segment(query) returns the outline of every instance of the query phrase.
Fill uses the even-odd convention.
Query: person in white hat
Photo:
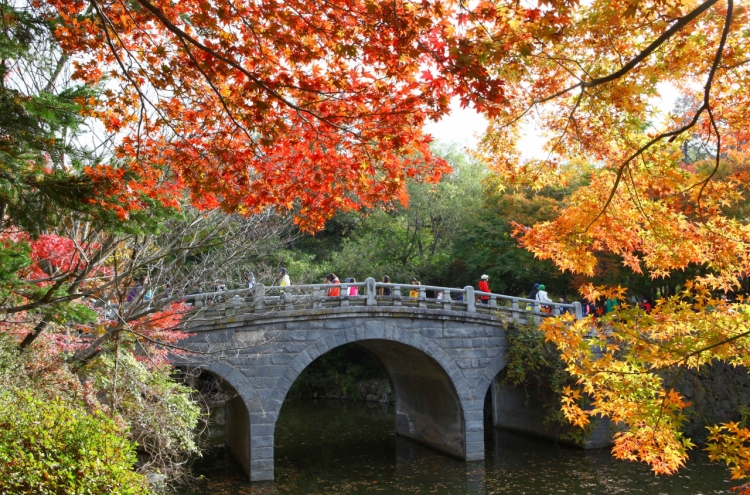
[[[489,293],[491,292],[488,281],[489,275],[483,274],[478,284],[479,291]],[[484,295],[480,297],[481,304],[489,304],[489,296]]]

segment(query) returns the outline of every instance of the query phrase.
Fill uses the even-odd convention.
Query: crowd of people
[[[204,306],[212,306],[227,299],[217,294],[229,290],[225,282],[218,279],[211,282],[204,292],[204,287],[197,285],[187,290],[173,290],[168,283],[155,289],[151,287],[149,276],[142,276],[128,289],[127,302],[142,301],[148,304],[155,299],[163,299],[184,298],[184,302],[189,305],[196,305],[198,294],[204,294],[201,298]],[[559,314],[572,312],[569,301],[564,297],[559,297],[556,302],[551,298],[546,286],[540,283],[535,283],[526,297],[527,303],[523,309],[530,311],[534,309],[534,301],[538,302],[539,311],[552,313],[555,303],[561,304]],[[323,277],[323,284],[332,286],[324,291],[327,297],[360,296],[360,286],[354,277],[345,278],[343,284],[335,273],[329,273]],[[436,287],[426,287],[420,290],[421,282],[416,278],[412,278],[409,284],[400,284],[400,296],[412,299],[419,299],[421,291],[426,299],[441,301],[448,297]],[[620,304],[617,299],[604,298],[594,302],[580,300],[582,316],[591,316],[598,318],[614,311]],[[476,286],[475,303],[489,305],[491,292],[489,276],[485,274],[479,278]],[[249,291],[232,296],[236,300],[244,298],[248,303],[253,301],[257,282],[253,271],[248,271],[246,277],[245,286]],[[277,292],[284,293],[283,287],[292,286],[288,270],[282,266],[274,283],[279,288]],[[377,290],[377,295],[387,297],[395,296],[390,276],[382,276],[382,285]],[[647,313],[652,311],[653,305],[647,297],[632,300],[641,309]],[[112,303],[103,303],[102,309],[108,319],[113,319],[117,316]],[[460,302],[464,301],[464,292],[451,293],[453,301]]]
[[[589,316],[600,317],[615,311],[620,304],[618,300],[613,298],[602,298],[594,302],[584,300],[580,301],[583,316]],[[536,283],[528,295],[528,299],[539,301],[542,303],[547,302],[552,302],[548,294],[544,285]],[[648,298],[644,297],[637,300],[633,299],[634,303],[637,301],[638,307],[647,313],[651,312],[653,306]],[[559,303],[564,304],[571,304],[565,297],[559,297]],[[561,314],[569,312],[569,308],[561,308]]]
[[[342,295],[351,297],[360,295],[359,286],[349,284],[357,284],[357,280],[351,276],[344,279],[345,288],[339,287],[342,283],[336,273],[329,273],[323,277],[322,284],[331,285],[325,292],[327,297],[341,297]],[[619,303],[616,299],[603,299],[595,302],[581,301],[582,312],[583,316],[589,316],[600,317],[615,310]],[[541,283],[535,283],[528,294],[527,299],[533,301],[538,301],[541,311],[552,313],[552,305],[556,303],[550,296],[545,285]],[[476,303],[489,305],[491,291],[489,277],[486,273],[478,279]],[[408,289],[400,295],[414,299],[419,299],[421,282],[416,278],[412,278],[409,284],[404,284]],[[274,284],[279,287],[291,286],[290,276],[287,269],[282,267]],[[257,284],[256,279],[253,272],[247,272],[246,286],[250,291],[247,298],[252,299],[252,294]],[[226,284],[217,279],[210,285],[209,292],[221,292],[227,290]],[[648,298],[643,298],[638,301],[638,306],[646,312],[652,311],[652,304]],[[393,289],[388,286],[380,286],[378,290],[378,295],[387,297],[393,295]],[[444,296],[442,291],[430,289],[427,297],[442,301]],[[565,297],[559,297],[556,302],[565,305],[571,304]],[[386,275],[381,278],[382,284],[392,284],[390,277]],[[463,301],[463,294],[459,293],[455,295],[455,301]],[[560,314],[572,311],[567,307],[560,307]],[[533,303],[529,302],[524,309],[531,310]],[[193,294],[203,293],[202,289],[196,289]]]

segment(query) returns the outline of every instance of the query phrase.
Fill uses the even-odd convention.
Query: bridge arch
[[[225,402],[225,443],[227,448],[245,471],[249,473],[252,460],[251,425],[250,416],[251,412],[262,408],[260,398],[245,375],[237,369],[224,361],[212,361],[197,365],[193,364],[189,365],[182,364],[178,365],[192,372],[198,371],[207,373],[218,379],[222,390],[237,394]]]
[[[273,451],[275,426],[283,403],[295,380],[314,360],[331,350],[344,344],[355,344],[374,356],[382,365],[391,382],[395,400],[396,416],[396,431],[401,435],[455,456],[467,459],[467,410],[474,409],[470,385],[455,362],[445,350],[430,340],[416,333],[395,329],[391,332],[352,327],[336,331],[311,343],[290,362],[285,373],[278,380],[261,412],[251,414],[252,431],[263,430],[264,436],[251,436],[252,462],[250,472],[251,480],[273,479]]]
[[[487,394],[490,390],[490,387],[497,378],[501,371],[507,366],[509,359],[505,353],[503,353],[495,358],[487,367],[475,385],[472,397],[475,400],[484,400]]]

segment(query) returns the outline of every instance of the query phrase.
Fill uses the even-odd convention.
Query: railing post
[[[420,288],[418,294],[418,307],[421,308],[427,308],[426,295],[426,291],[424,288]]]
[[[515,322],[520,320],[519,308],[517,299],[513,299],[511,303],[511,306],[512,318]]]
[[[318,288],[314,290],[313,295],[313,303],[312,305],[313,309],[321,309],[322,307],[322,300],[324,292],[323,290]]]
[[[497,302],[497,297],[493,295],[491,295],[489,301],[489,306],[491,309],[495,309],[498,307]]]
[[[474,290],[473,286],[466,286],[464,289],[465,293],[466,311],[472,313],[476,312],[476,306],[475,301]]]
[[[444,291],[443,292],[443,309],[446,310],[452,310],[451,297],[450,293],[451,294],[450,290],[446,290]]]
[[[558,304],[554,304],[552,307],[552,314],[555,316],[559,316],[560,314],[560,307]]]
[[[349,304],[349,299],[348,295],[349,289],[348,287],[341,287],[339,293],[340,307],[347,307],[351,304]]]
[[[376,283],[374,278],[370,277],[366,279],[367,299],[366,306],[377,306],[376,291]]]
[[[578,319],[582,319],[583,317],[582,310],[582,306],[580,302],[579,301],[575,301],[571,304],[573,304],[575,312],[575,318]]]
[[[538,325],[541,321],[541,306],[540,302],[534,302],[532,305],[532,314],[533,314],[532,318],[534,322]]]
[[[254,304],[255,310],[261,310],[265,308],[265,286],[261,283],[256,283],[254,290]]]
[[[294,296],[287,290],[286,290],[282,293],[281,302],[284,306],[284,310],[290,311],[294,310],[293,298]]]
[[[401,296],[401,290],[400,286],[395,286],[393,289],[392,293],[393,299],[393,305],[396,306],[400,306],[402,305]]]

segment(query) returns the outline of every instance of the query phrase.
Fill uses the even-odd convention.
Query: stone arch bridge
[[[506,364],[506,329],[508,324],[522,324],[531,318],[537,319],[567,311],[581,318],[581,305],[548,304],[549,314],[535,301],[475,291],[471,286],[461,289],[376,283],[373,278],[362,283],[337,285],[342,295],[328,296],[331,286],[256,287],[252,294],[248,290],[190,296],[196,309],[185,323],[185,330],[192,333],[186,342],[199,353],[177,360],[176,365],[204,370],[218,377],[222,386],[237,393],[226,405],[226,444],[252,481],[272,480],[274,476],[274,430],[283,402],[294,381],[312,361],[335,347],[351,343],[361,347],[379,363],[389,378],[395,401],[396,433],[468,461],[484,459],[483,407],[486,395],[496,377]],[[495,404],[503,400],[497,390],[492,394]],[[358,288],[358,296],[348,296],[350,286]],[[411,290],[418,290],[418,297],[404,297]]]

